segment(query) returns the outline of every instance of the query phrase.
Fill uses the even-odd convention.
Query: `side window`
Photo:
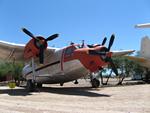
[[[68,55],[70,56],[74,51],[76,49],[73,47],[69,47],[71,48],[67,48],[65,51],[65,55],[69,56]]]

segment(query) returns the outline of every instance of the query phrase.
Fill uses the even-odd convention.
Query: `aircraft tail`
[[[150,40],[148,36],[146,36],[142,38],[141,43],[140,56],[145,58],[149,58],[150,60]]]

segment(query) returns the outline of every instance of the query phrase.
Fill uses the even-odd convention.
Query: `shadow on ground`
[[[29,92],[25,89],[0,89],[0,94],[7,94],[13,96],[24,96],[31,95],[33,94]]]
[[[37,88],[34,93],[32,92],[28,92],[25,88],[13,89],[0,89],[0,94],[7,94],[13,96],[23,96],[34,95],[36,93],[41,93],[43,92],[56,94],[67,95],[81,96],[94,97],[109,97],[111,96],[106,94],[102,94],[101,95],[100,90],[96,89],[93,89],[89,87],[44,87],[42,88]]]
[[[102,94],[101,95],[100,90],[96,89],[93,89],[89,87],[44,87],[38,90],[41,92],[45,92],[57,94],[70,95],[81,96],[96,97],[109,97],[111,96],[106,94]]]

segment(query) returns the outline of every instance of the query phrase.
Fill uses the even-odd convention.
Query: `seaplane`
[[[30,41],[26,44],[25,45],[6,42],[4,41],[0,41],[0,52],[1,50],[0,59],[3,60],[12,60],[16,62],[24,62],[25,65],[22,71],[22,76],[26,79],[27,83],[27,87],[28,91],[33,91],[37,87],[42,87],[42,84],[60,84],[62,87],[65,82],[74,81],[76,81],[77,84],[77,79],[82,78],[86,76],[90,73],[96,72],[103,69],[105,67],[109,65],[111,65],[112,69],[117,76],[118,72],[113,62],[112,57],[120,56],[128,54],[134,52],[134,50],[111,51],[110,50],[113,44],[115,38],[115,34],[112,34],[107,48],[105,45],[107,38],[105,37],[102,42],[101,44],[94,44],[90,45],[82,43],[83,44],[77,44],[71,43],[69,46],[61,48],[48,47],[48,41],[50,41],[58,37],[59,36],[58,34],[54,34],[48,37],[49,38],[45,38],[42,36],[37,36],[33,35],[30,31],[25,28],[22,28],[22,31],[30,37],[31,37]],[[92,87],[98,88],[100,84],[100,83],[98,79],[94,78],[93,77],[91,81]]]

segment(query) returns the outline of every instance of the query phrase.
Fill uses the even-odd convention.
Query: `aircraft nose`
[[[85,49],[84,49],[76,51],[76,55],[75,53],[77,59],[81,60],[80,61],[84,66],[86,68],[89,70],[91,71],[89,72],[93,72],[97,71],[107,65],[108,63],[103,60],[102,55],[98,54],[90,54],[95,51],[94,50],[87,48]],[[103,55],[106,56],[106,54]]]

